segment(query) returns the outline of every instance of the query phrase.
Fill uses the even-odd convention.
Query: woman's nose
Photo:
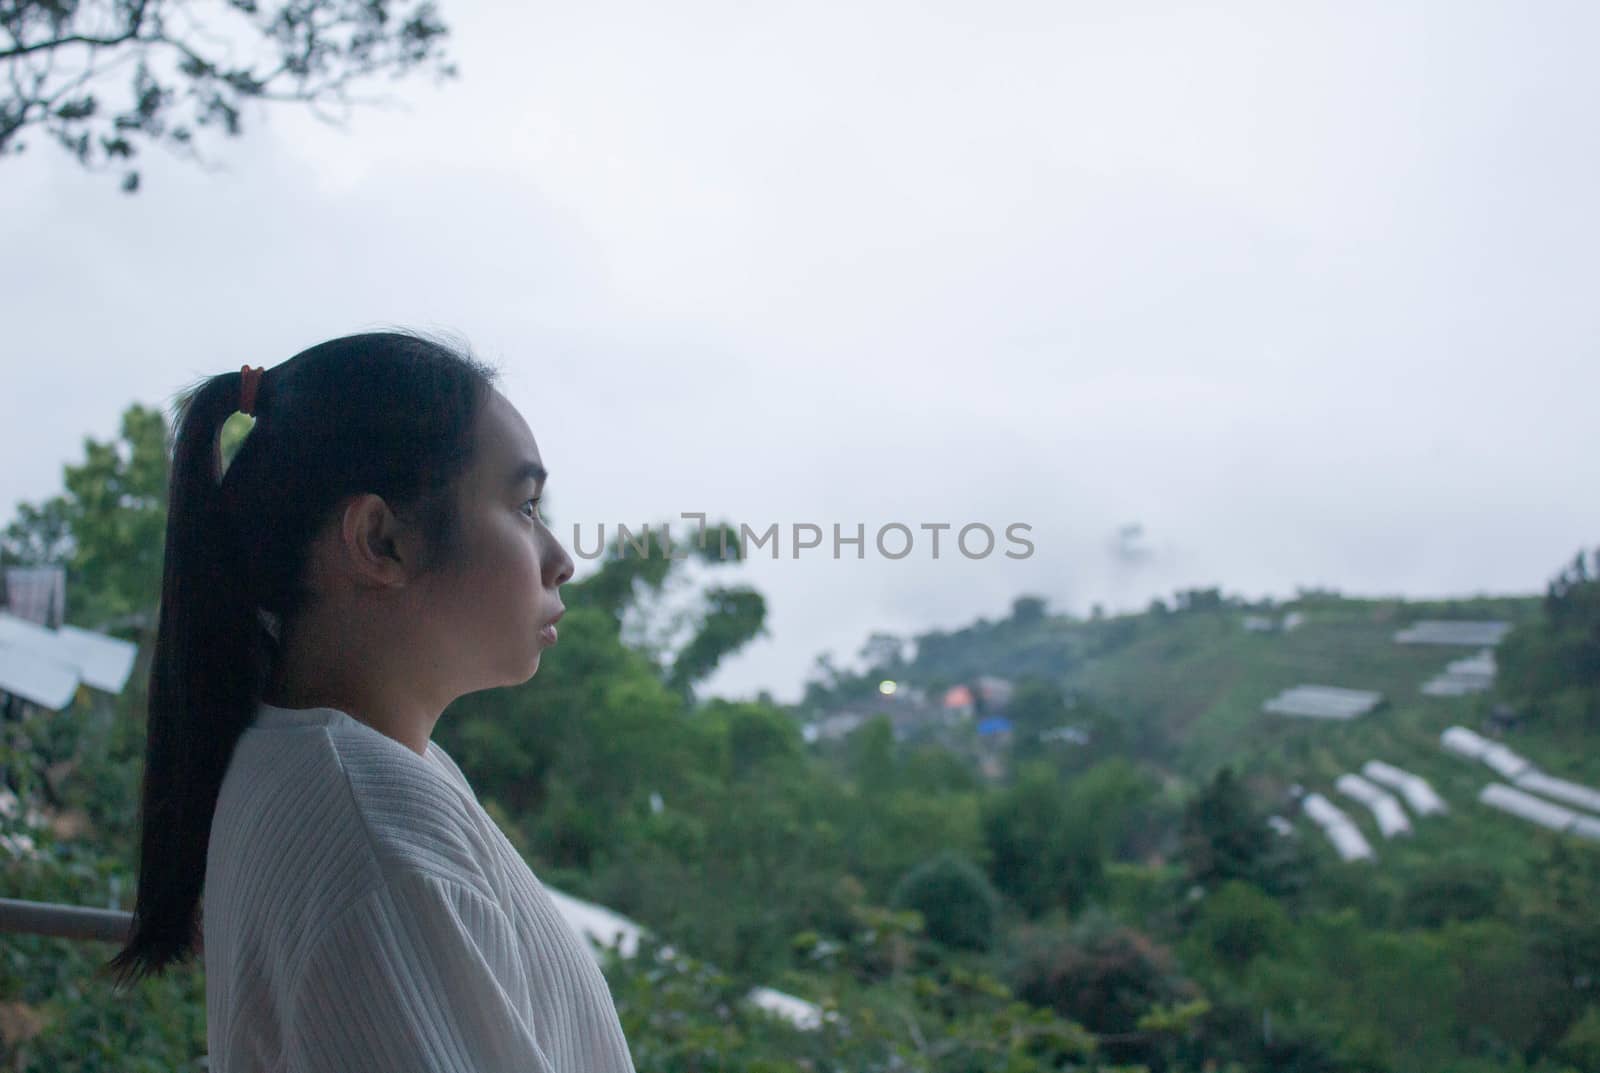
[[[571,579],[575,571],[575,565],[571,557],[558,542],[554,542],[555,552],[553,558],[555,577],[551,587],[557,587]]]

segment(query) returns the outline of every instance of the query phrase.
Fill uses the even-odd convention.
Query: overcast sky
[[[393,325],[452,331],[505,369],[503,389],[529,420],[551,473],[548,507],[562,537],[698,511],[756,528],[810,521],[830,532],[824,549],[728,570],[766,594],[771,633],[717,673],[712,692],[794,697],[818,651],[848,663],[869,631],[921,632],[1004,615],[1017,594],[1041,593],[1058,609],[1137,608],[1181,585],[1288,596],[1300,585],[1417,595],[1536,591],[1579,547],[1600,544],[1598,189],[1600,8],[1584,3],[1209,3],[488,4],[443,0],[461,80],[397,82],[406,109],[357,111],[343,133],[285,106],[249,115],[244,138],[209,142],[215,173],[147,152],[144,191],[130,198],[36,136],[26,156],[0,161],[1,514],[56,492],[85,435],[107,439],[130,402],[164,405],[193,376],[279,362],[326,337]],[[884,559],[869,537],[889,522],[992,526],[1002,543],[980,560],[918,542],[904,560]],[[832,524],[869,532],[865,561],[831,558]],[[1004,527],[1030,524],[1031,557],[1005,558]]]

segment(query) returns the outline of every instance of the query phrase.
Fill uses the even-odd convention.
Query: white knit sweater
[[[220,1073],[633,1073],[632,1059],[606,982],[585,940],[569,925],[443,749],[430,741],[426,757],[334,708],[285,709],[263,704],[237,746],[222,785],[210,837],[202,905],[210,1070]]]

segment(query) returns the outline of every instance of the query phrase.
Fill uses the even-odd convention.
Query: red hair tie
[[[260,382],[264,369],[260,367],[253,368],[247,365],[241,369],[241,379],[240,400],[238,408],[239,412],[249,415],[254,415],[257,394]]]

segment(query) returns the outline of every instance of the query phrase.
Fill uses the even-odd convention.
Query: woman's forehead
[[[496,390],[491,395],[489,405],[484,408],[480,425],[481,462],[487,467],[500,472],[499,480],[513,480],[522,477],[525,463],[542,463],[531,429],[513,404]]]

